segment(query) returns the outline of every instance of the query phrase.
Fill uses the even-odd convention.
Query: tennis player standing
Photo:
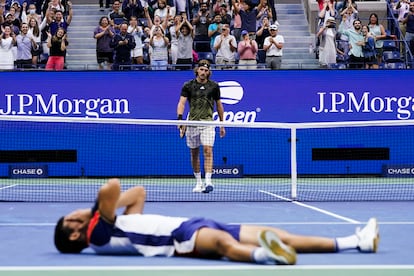
[[[211,73],[209,60],[200,60],[195,69],[195,74],[196,78],[186,82],[182,88],[180,98],[177,109],[178,120],[182,120],[186,102],[188,101],[190,109],[188,119],[194,121],[213,121],[214,103],[216,106],[220,121],[223,121],[224,110],[220,98],[220,89],[217,82],[210,80]],[[213,185],[211,180],[213,165],[213,149],[215,138],[215,126],[201,126],[189,127],[180,126],[180,136],[186,135],[186,139],[187,145],[190,149],[191,153],[191,161],[196,183],[193,192],[199,192],[208,193],[213,191]],[[200,146],[203,146],[205,182],[204,184],[202,180],[200,166]],[[225,137],[225,128],[220,126],[220,137]]]

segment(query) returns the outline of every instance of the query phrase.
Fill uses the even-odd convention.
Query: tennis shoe
[[[193,192],[201,193],[205,191],[205,187],[202,183],[199,183],[193,188]]]
[[[376,218],[370,218],[368,222],[365,227],[361,229],[358,227],[356,231],[356,234],[359,240],[358,243],[358,247],[357,247],[360,252],[369,253],[374,253],[376,252],[378,248],[379,238],[379,226],[378,226]]]
[[[270,257],[274,260],[276,264],[283,265],[294,265],[296,262],[296,252],[294,248],[290,246],[283,243],[277,235],[273,231],[265,230],[259,233],[258,241],[261,247],[265,249]]]
[[[209,193],[213,191],[214,190],[214,186],[211,184],[206,184],[205,189],[204,187],[204,191],[201,192],[205,193]]]

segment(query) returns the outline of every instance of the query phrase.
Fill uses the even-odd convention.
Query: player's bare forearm
[[[177,115],[183,115],[185,107],[185,102],[186,104],[187,99],[186,97],[180,96],[180,99],[177,106]]]
[[[217,104],[217,111],[219,118],[220,121],[223,121],[224,119],[224,109],[222,104],[220,100],[218,100],[216,104]]]
[[[146,197],[146,192],[143,186],[137,186],[132,188],[131,188],[121,194],[118,200],[117,204],[117,208],[120,208],[125,207],[124,214],[135,214],[139,213],[139,214],[143,213],[144,206]]]
[[[115,214],[117,206],[117,203],[120,197],[121,192],[121,188],[119,179],[113,178],[108,180],[106,184],[103,185],[99,191],[98,197],[99,207],[98,206],[99,211],[104,218],[110,222],[113,222],[115,219]]]

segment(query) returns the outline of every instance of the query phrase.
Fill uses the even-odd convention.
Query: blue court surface
[[[88,251],[78,255],[64,255],[57,252],[53,244],[53,230],[56,219],[74,209],[90,207],[89,203],[38,203],[4,202],[0,203],[0,253],[0,275],[136,275],[254,275],[354,275],[414,275],[414,258],[411,253],[414,248],[414,201],[373,201],[357,202],[173,202],[147,202],[144,212],[175,216],[203,216],[224,222],[276,226],[298,234],[319,235],[331,237],[350,235],[357,226],[362,226],[371,217],[377,217],[380,228],[380,240],[379,249],[376,254],[363,254],[355,251],[327,254],[299,254],[297,265],[288,267],[237,263],[224,260],[204,260],[174,257],[170,258],[160,257],[148,258],[133,256],[97,256]]]

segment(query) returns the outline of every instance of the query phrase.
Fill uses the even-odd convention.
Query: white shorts
[[[211,148],[214,144],[215,138],[215,127],[213,126],[200,126],[194,127],[188,126],[186,130],[186,136],[187,146],[192,149],[200,147],[200,145],[207,146],[211,146]]]
[[[133,58],[138,57],[142,57],[143,55],[143,50],[142,48],[138,48],[136,49],[132,49],[131,52],[131,57]]]

